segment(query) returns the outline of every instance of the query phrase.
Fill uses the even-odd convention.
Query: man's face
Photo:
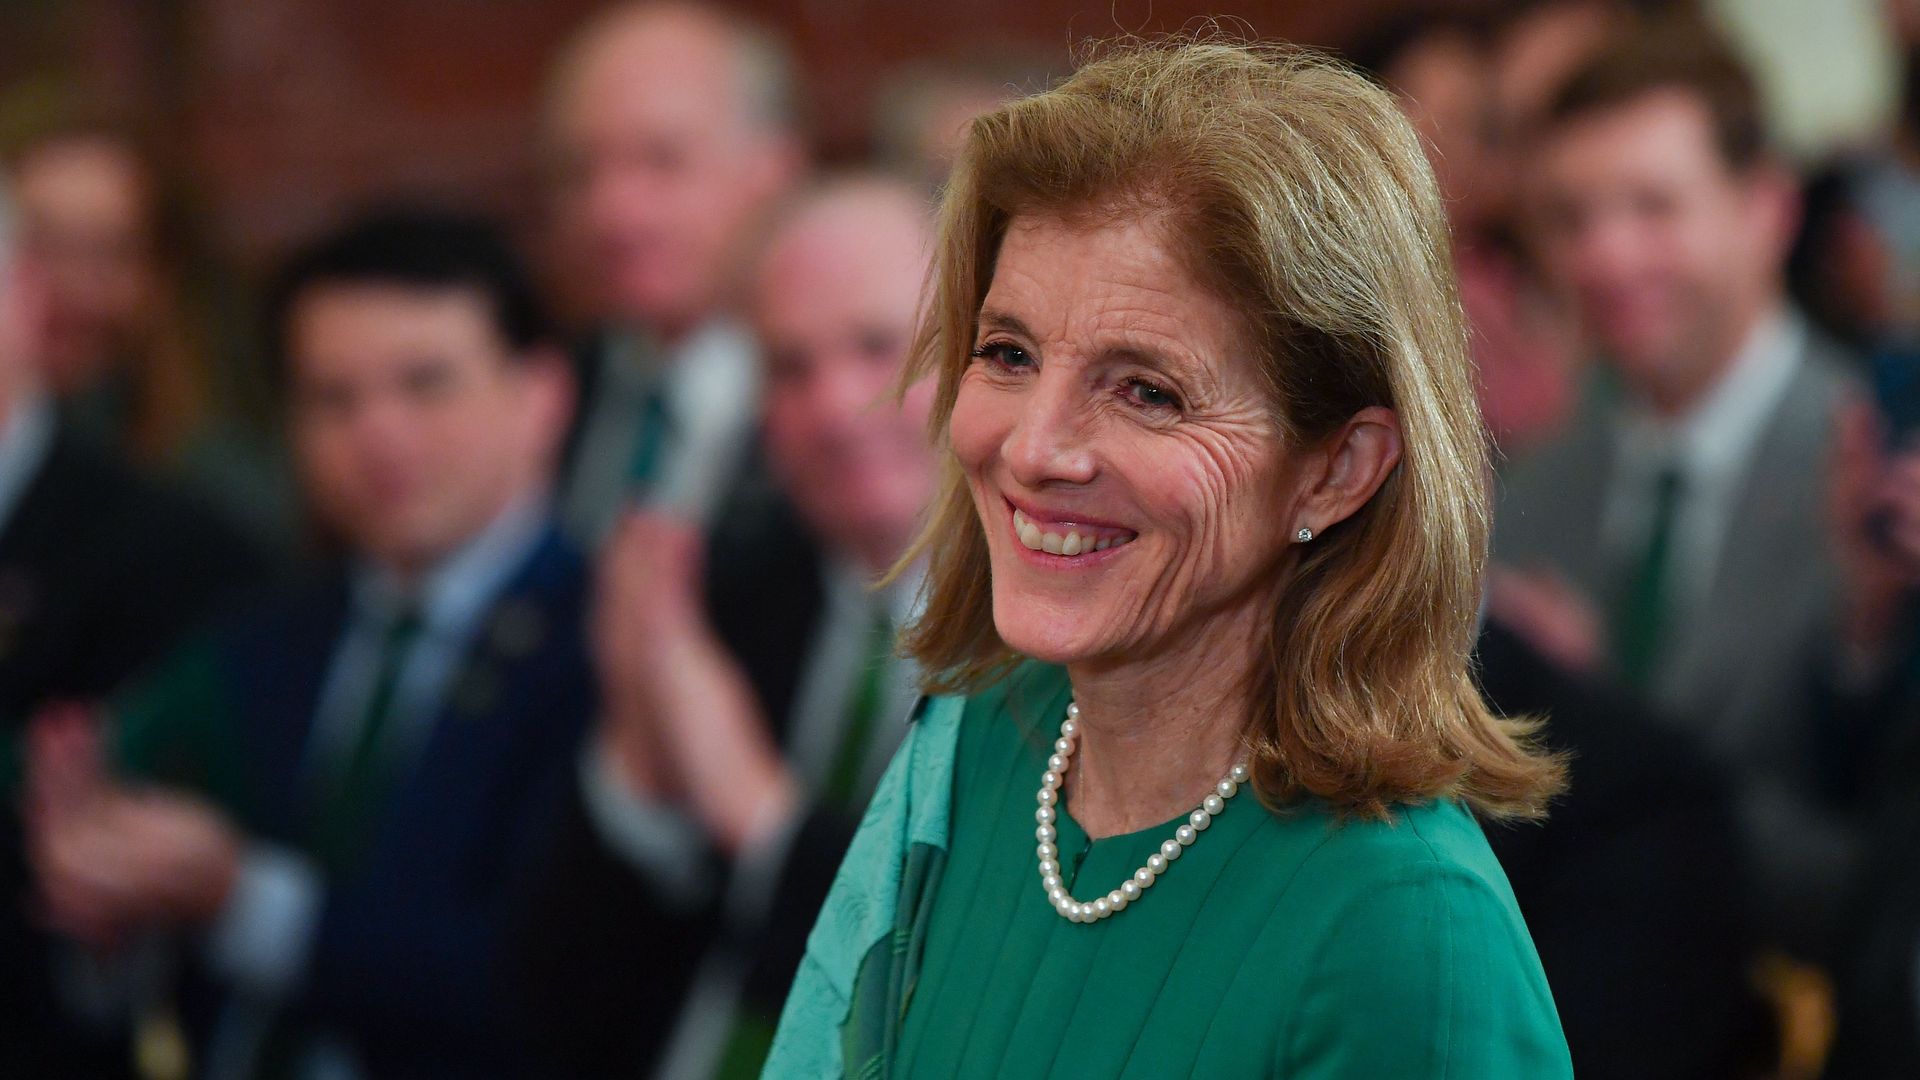
[[[321,520],[361,553],[406,571],[426,568],[478,533],[516,498],[537,484],[562,417],[555,365],[514,360],[481,294],[466,288],[429,289],[370,283],[319,284],[294,301],[286,332],[291,389],[292,437],[307,492]]]
[[[934,460],[925,435],[932,385],[916,386],[902,406],[890,397],[909,348],[927,263],[925,214],[902,196],[847,195],[808,210],[778,232],[760,264],[754,287],[754,318],[765,356],[765,429],[770,457],[786,491],[812,527],[836,549],[877,565],[889,564],[906,546],[934,484]]]
[[[1791,198],[1766,169],[1733,171],[1717,150],[1706,105],[1681,91],[1657,91],[1625,105],[1572,119],[1546,135],[1540,152],[1536,223],[1541,255],[1549,271],[1570,293],[1587,330],[1630,383],[1660,396],[1684,398],[1711,382],[1741,345],[1754,319],[1775,298]]]
[[[44,271],[49,306],[45,362],[48,375],[57,388],[76,386],[100,375],[102,366],[116,359],[115,352],[127,347],[154,302],[156,282],[148,216],[152,195],[142,166],[129,151],[104,137],[80,137],[54,141],[31,152],[19,163],[14,176],[24,241]]]
[[[794,167],[787,141],[750,113],[737,60],[711,33],[669,22],[630,30],[602,40],[584,54],[556,102],[553,133],[559,158],[557,209],[563,241],[606,312],[673,335],[697,325],[719,304],[737,248],[753,218],[788,181]]]

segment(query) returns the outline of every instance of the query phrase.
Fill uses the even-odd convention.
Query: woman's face
[[[1227,645],[1243,654],[1248,631],[1271,613],[1281,558],[1298,525],[1293,519],[1301,485],[1285,449],[1258,363],[1231,308],[1189,276],[1152,219],[1083,226],[1045,217],[1016,217],[1007,232],[978,324],[973,357],[961,378],[950,433],[988,540],[996,626],[1004,642],[1022,654],[1055,663],[1131,662]]]

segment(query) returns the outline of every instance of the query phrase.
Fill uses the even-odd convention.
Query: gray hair
[[[547,108],[550,114],[564,95],[574,72],[600,41],[651,18],[677,15],[705,23],[725,40],[745,119],[752,125],[775,135],[798,133],[802,120],[796,61],[783,37],[763,24],[738,13],[686,0],[636,0],[603,10],[577,30],[560,51],[546,88]]]

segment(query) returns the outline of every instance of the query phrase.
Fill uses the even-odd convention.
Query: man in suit
[[[736,260],[766,209],[795,182],[802,165],[789,63],[777,39],[732,15],[680,3],[625,3],[602,14],[585,28],[556,64],[547,117],[559,239],[601,325],[579,354],[584,405],[569,443],[562,493],[562,514],[575,537],[597,548],[624,509],[636,504],[672,511],[687,520],[710,523],[750,462],[758,368],[749,336],[730,311]]]
[[[524,1076],[523,1047],[498,976],[500,942],[593,709],[594,687],[583,634],[585,571],[551,519],[545,487],[568,412],[569,381],[560,355],[550,351],[528,278],[492,230],[464,220],[401,214],[368,219],[325,239],[291,264],[273,306],[277,358],[306,499],[343,548],[344,566],[288,594],[257,602],[175,653],[150,680],[111,707],[110,752],[82,713],[39,718],[28,742],[27,818],[40,901],[54,925],[92,951],[138,962],[140,942],[175,934],[179,981],[147,975],[131,987],[149,1054],[176,1009],[201,1076]]]
[[[28,714],[49,701],[105,695],[153,661],[200,621],[265,574],[265,563],[220,516],[181,494],[145,479],[59,421],[41,373],[46,330],[45,293],[37,263],[17,246],[6,191],[0,187],[0,788],[11,788],[15,734]],[[51,943],[31,929],[18,899],[27,891],[16,820],[10,811],[0,815],[0,894],[8,898],[0,922],[0,1075],[110,1077],[125,1054],[111,1043],[96,1047],[55,1008],[46,962]]]
[[[1568,295],[1602,358],[1574,418],[1557,439],[1512,461],[1501,477],[1494,553],[1511,570],[1495,583],[1494,611],[1563,657],[1600,669],[1640,691],[1693,732],[1732,776],[1767,939],[1813,959],[1824,955],[1833,927],[1833,897],[1851,858],[1851,830],[1820,803],[1806,764],[1821,735],[1809,726],[1815,672],[1832,667],[1850,630],[1835,537],[1854,542],[1858,521],[1833,519],[1829,486],[1839,422],[1853,401],[1852,364],[1785,303],[1781,273],[1794,221],[1792,180],[1767,154],[1755,86],[1727,47],[1699,28],[1641,27],[1612,42],[1573,76],[1549,112],[1534,150],[1539,165],[1531,225],[1543,263]]]
[[[934,463],[923,433],[931,387],[917,387],[898,405],[887,399],[906,355],[928,258],[929,226],[925,197],[901,182],[855,177],[827,183],[784,209],[754,265],[750,306],[765,360],[762,429],[774,489],[744,492],[704,550],[697,531],[655,515],[630,517],[608,550],[596,626],[607,714],[584,772],[570,842],[547,878],[546,902],[529,941],[532,989],[575,1076],[756,1077],[806,938],[867,798],[902,734],[914,675],[891,651],[892,632],[911,616],[917,574],[875,591],[868,586],[906,551],[934,482]],[[683,1003],[668,1003],[641,962],[672,946],[661,919],[715,930]],[[679,1020],[665,1044],[621,1018],[672,1006]]]

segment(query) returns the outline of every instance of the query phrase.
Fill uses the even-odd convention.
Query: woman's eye
[[[1146,408],[1158,410],[1177,410],[1180,406],[1179,400],[1173,392],[1148,380],[1136,377],[1125,380],[1122,391],[1135,403]]]
[[[973,349],[970,355],[977,359],[984,359],[992,367],[1003,370],[1015,370],[1032,366],[1032,360],[1022,349],[1009,343],[999,342],[989,342]]]

